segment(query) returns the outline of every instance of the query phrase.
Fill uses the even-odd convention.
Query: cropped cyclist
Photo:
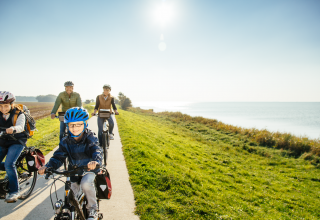
[[[98,214],[97,212],[98,208],[96,195],[96,191],[94,185],[95,175],[99,171],[95,169],[97,163],[98,164],[102,165],[102,154],[101,149],[98,145],[98,140],[94,135],[92,131],[87,128],[87,120],[89,119],[89,115],[86,109],[75,107],[66,111],[64,122],[68,129],[69,135],[65,137],[60,141],[58,150],[56,150],[47,164],[37,171],[42,175],[49,166],[56,170],[61,166],[68,156],[69,165],[73,165],[82,166],[87,165],[90,171],[79,170],[78,174],[79,176],[72,176],[70,179],[72,183],[71,188],[76,195],[81,187],[83,192],[84,192],[88,201],[87,207],[89,212],[89,219],[94,220],[98,218]],[[80,179],[80,175],[84,176]]]
[[[16,140],[12,139],[9,135],[2,135],[0,138],[0,170],[6,171],[6,178],[8,178],[9,184],[9,193],[4,201],[8,203],[16,202],[20,196],[19,191],[19,187],[18,176],[15,164],[23,149],[27,141],[27,134],[28,136],[25,120],[26,120],[25,116],[21,111],[18,115],[17,120],[15,126],[13,124],[13,119],[17,109],[14,106],[15,96],[11,93],[7,91],[2,91],[4,92],[0,92],[0,123],[1,131],[4,131],[8,134],[12,134]],[[5,157],[6,156],[5,162],[2,162]]]
[[[69,109],[73,107],[81,107],[82,105],[81,98],[79,94],[75,92],[73,92],[74,87],[74,83],[70,81],[68,81],[64,83],[65,89],[65,91],[60,93],[56,99],[54,106],[51,112],[51,118],[54,119],[56,115],[56,113],[62,103],[62,112],[66,112]],[[64,124],[61,120],[60,125],[60,140],[61,140],[65,131],[65,122]]]
[[[103,86],[103,92],[102,94],[97,96],[96,99],[96,103],[94,111],[91,115],[95,115],[98,110],[101,109],[110,109],[110,113],[112,112],[112,107],[114,110],[116,115],[118,112],[116,106],[114,102],[114,97],[110,94],[111,88],[111,86],[106,84],[106,85]],[[99,142],[101,145],[102,141],[103,123],[103,119],[99,117],[98,117],[97,121],[98,125],[98,134]],[[112,117],[109,117],[108,121],[109,125],[109,136],[112,141],[114,139],[113,134],[114,123]]]

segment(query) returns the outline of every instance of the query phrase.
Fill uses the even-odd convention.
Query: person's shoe
[[[17,201],[20,196],[20,194],[19,193],[15,193],[13,194],[8,194],[6,200],[5,198],[5,202],[9,203],[13,203]]]
[[[109,134],[109,136],[110,140],[114,140],[114,138],[113,134]]]
[[[93,209],[89,211],[89,214],[87,220],[98,220],[98,214],[96,210]]]

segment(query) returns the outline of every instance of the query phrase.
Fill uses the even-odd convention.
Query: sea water
[[[152,109],[156,112],[167,111],[178,111],[193,116],[201,116],[207,118],[216,119],[224,123],[249,128],[266,129],[270,131],[288,132],[298,136],[306,136],[310,138],[320,138],[320,102],[204,102],[200,103],[182,102],[136,102],[138,103],[133,103],[135,107],[140,107],[144,109]]]

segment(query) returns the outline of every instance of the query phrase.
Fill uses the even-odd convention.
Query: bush
[[[39,102],[55,102],[55,101],[57,97],[57,96],[50,94],[48,95],[44,95],[46,96],[41,95],[36,97],[36,98],[38,101]]]
[[[132,105],[131,100],[122,93],[120,92],[118,96],[119,100],[119,103],[121,107],[123,110],[127,110],[128,108],[132,107]]]

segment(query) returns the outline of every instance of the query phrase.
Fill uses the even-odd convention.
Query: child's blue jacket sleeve
[[[45,165],[48,167],[53,167],[55,170],[59,168],[64,162],[68,155],[68,154],[64,147],[60,144],[59,143],[59,148],[55,151],[53,155],[50,159],[48,163]]]
[[[98,162],[102,167],[102,150],[98,145],[97,139],[95,142],[91,142],[89,146],[90,152],[92,156],[92,160]]]

